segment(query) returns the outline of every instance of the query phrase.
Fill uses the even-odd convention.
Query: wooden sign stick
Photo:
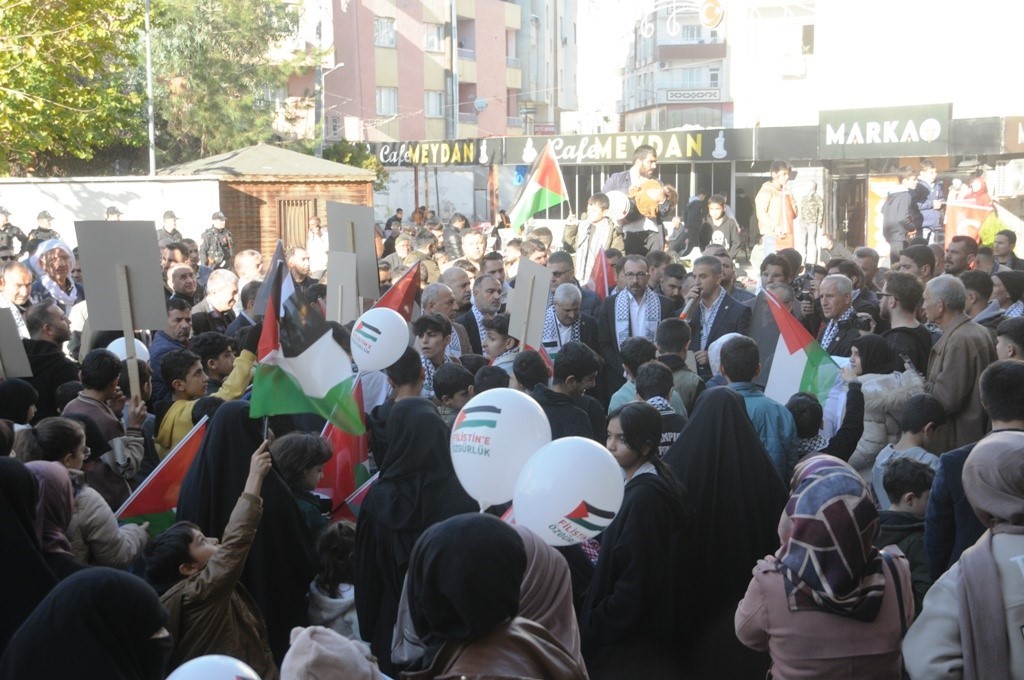
[[[137,361],[134,332],[134,326],[132,318],[131,299],[128,284],[128,273],[126,264],[118,264],[116,268],[117,284],[122,326],[125,342],[125,350],[128,369],[129,383],[132,399],[137,398],[141,400],[141,391],[139,371]]]

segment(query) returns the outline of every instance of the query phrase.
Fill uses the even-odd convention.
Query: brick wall
[[[220,186],[220,206],[229,218],[229,226],[234,236],[237,250],[254,249],[261,251],[267,261],[271,257],[281,230],[278,221],[278,200],[309,200],[314,202],[315,210],[326,225],[326,201],[334,200],[357,205],[372,206],[372,186],[370,182],[310,181],[264,181],[256,182],[231,180],[223,177]]]

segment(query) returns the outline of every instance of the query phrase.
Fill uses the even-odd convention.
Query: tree
[[[376,173],[376,178],[373,185],[374,190],[380,191],[385,188],[388,177],[387,171],[383,164],[369,149],[365,144],[353,143],[346,140],[341,140],[324,149],[323,155],[325,159],[370,170]]]
[[[33,172],[40,154],[67,155],[88,159],[97,147],[114,144],[140,144],[145,138],[145,125],[142,116],[143,92],[131,83],[130,70],[135,60],[134,45],[143,20],[143,5],[136,0],[80,0],[70,1],[5,0],[0,11],[0,174]]]
[[[178,163],[224,152],[273,139],[274,97],[285,85],[289,75],[308,65],[311,56],[274,49],[296,33],[298,16],[295,6],[283,0],[154,0],[154,18],[153,48],[156,108],[159,128],[157,146],[164,163]]]

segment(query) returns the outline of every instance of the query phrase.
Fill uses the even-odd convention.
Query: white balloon
[[[390,308],[374,308],[364,313],[357,319],[351,335],[352,358],[361,372],[381,370],[390,366],[400,358],[408,346],[409,336],[408,324],[400,314]]]
[[[239,660],[225,655],[207,655],[193,659],[178,667],[166,680],[261,680],[259,675],[250,666]]]
[[[568,437],[555,440],[535,453],[523,468],[516,483],[513,504],[515,523],[529,528],[551,546],[572,545],[597,536],[610,524],[620,509],[624,494],[624,476],[613,456],[602,445],[584,437]]]
[[[551,428],[544,411],[534,399],[522,392],[507,388],[498,388],[485,391],[470,400],[460,412],[453,424],[450,442],[452,463],[461,485],[483,508],[508,502],[512,498],[517,477],[529,458],[538,450],[551,441]]]
[[[114,353],[123,362],[127,357],[125,339],[122,337],[116,339],[109,344],[106,349]],[[148,362],[150,357],[148,349],[139,339],[135,338],[134,341],[135,346],[136,358]]]

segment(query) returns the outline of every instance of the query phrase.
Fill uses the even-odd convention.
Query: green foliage
[[[388,177],[387,170],[381,162],[369,149],[365,144],[353,143],[346,140],[342,140],[324,148],[323,157],[328,160],[366,169],[375,172],[376,176],[373,186],[374,190],[379,191],[385,188]]]
[[[0,5],[0,174],[23,173],[34,170],[39,153],[90,158],[96,147],[112,144],[137,144],[145,140],[145,125],[138,125],[144,99],[142,91],[132,86],[127,74],[134,60],[134,41],[143,22],[143,3],[133,0],[4,0]]]
[[[289,75],[308,65],[309,55],[270,51],[295,33],[298,19],[295,6],[282,0],[153,0],[153,54],[156,110],[159,126],[157,144],[161,165],[183,162],[240,148],[273,139],[274,97],[283,90]]]

